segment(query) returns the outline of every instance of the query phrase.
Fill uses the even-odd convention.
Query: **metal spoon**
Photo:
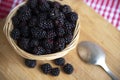
[[[118,79],[111,71],[107,66],[105,62],[105,54],[101,47],[91,42],[85,41],[84,41],[78,44],[78,52],[82,60],[88,63],[101,66],[105,71],[112,79],[113,80],[118,80]]]

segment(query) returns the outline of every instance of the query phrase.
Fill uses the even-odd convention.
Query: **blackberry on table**
[[[23,6],[18,9],[18,15],[20,16],[18,16],[21,21],[25,21],[30,19],[31,17],[31,9],[26,5]]]
[[[66,27],[64,28],[68,30],[69,29],[74,29],[75,27],[74,23],[70,23],[69,21],[65,21],[64,27]]]
[[[44,63],[46,64],[42,64],[40,67],[42,71],[44,74],[48,74],[51,70],[52,68],[50,64],[49,63]]]
[[[66,18],[64,14],[65,13],[59,12],[59,17],[63,19],[65,19]]]
[[[77,13],[73,12],[71,12],[67,14],[67,19],[71,22],[76,23],[76,22],[78,18],[78,17]]]
[[[28,0],[27,3],[27,4],[31,9],[35,9],[37,5],[38,1],[39,0]]]
[[[66,74],[72,74],[74,70],[73,66],[70,64],[68,63],[64,65],[63,70]]]
[[[54,62],[56,65],[63,66],[65,63],[65,59],[63,58],[57,58],[59,59],[55,59]]]
[[[45,50],[42,46],[38,46],[33,49],[33,54],[37,55],[41,55],[45,54]]]
[[[56,33],[59,37],[63,37],[65,33],[65,32],[64,28],[60,27],[58,27],[56,31]]]
[[[39,40],[35,39],[32,39],[31,41],[30,39],[29,46],[33,48],[34,47],[38,46],[39,44]]]
[[[11,32],[10,36],[11,34],[11,36],[14,40],[18,40],[20,37],[20,30],[18,28],[14,28]]]
[[[45,32],[44,30],[37,27],[33,27],[32,29],[31,27],[31,33],[33,38],[40,39],[45,38],[46,34],[46,30]]]
[[[31,41],[27,38],[22,38],[18,40],[18,46],[22,49],[28,52],[29,50],[29,41]]]
[[[61,11],[65,14],[70,13],[72,11],[70,7],[71,6],[65,5],[64,4],[61,8]]]
[[[36,60],[25,59],[25,65],[30,68],[34,68],[36,65]]]
[[[49,15],[50,19],[55,20],[59,15],[59,10],[55,8],[51,9],[50,10]]]
[[[60,73],[60,69],[58,68],[52,68],[50,72],[51,75],[54,76],[58,76]]]

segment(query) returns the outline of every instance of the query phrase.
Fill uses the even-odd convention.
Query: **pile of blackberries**
[[[47,63],[41,64],[39,67],[41,71],[45,74],[49,74],[53,76],[58,76],[60,74],[60,68],[62,69],[63,72],[67,74],[72,74],[74,70],[73,66],[71,64],[67,63],[65,65],[65,59],[63,58],[60,58],[53,60],[54,64],[56,64],[57,66],[61,66],[60,67],[59,69],[59,67],[52,67],[51,64]],[[36,61],[34,60],[25,59],[25,65],[30,68],[34,68],[36,65]]]
[[[63,50],[66,46],[66,45],[70,43],[73,37],[73,33],[75,28],[78,17],[78,16],[74,11],[73,13],[70,7],[71,6],[65,5],[61,5],[60,3],[56,2],[49,1],[45,0],[28,0],[27,3],[19,8],[16,13],[12,18],[13,29],[10,34],[13,39],[17,41],[16,42],[19,47],[27,52],[28,52],[35,55],[43,55],[57,52]]]

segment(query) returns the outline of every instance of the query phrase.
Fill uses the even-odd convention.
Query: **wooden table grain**
[[[111,80],[109,76],[105,73],[101,67],[97,66],[90,65],[83,62],[79,57],[77,52],[77,48],[69,52],[69,54],[65,56],[66,61],[67,63],[71,63],[74,67],[74,71],[73,74],[69,75],[65,75],[67,74],[63,73],[62,68],[60,68],[61,70],[60,74],[58,77],[54,77],[49,75],[46,75],[41,72],[39,68],[39,65],[44,63],[49,62],[53,67],[57,67],[58,66],[54,65],[52,61],[37,61],[37,66],[33,69],[28,68],[24,65],[24,61],[23,58],[18,55],[17,54],[9,44],[3,32],[3,30],[4,20],[0,20],[0,80]],[[108,66],[119,78],[120,80],[120,32],[100,16],[94,12],[95,11],[91,9],[87,6],[80,0],[64,0],[58,2],[70,4],[69,5],[80,15],[81,30],[79,42],[84,41],[91,41],[96,43],[100,45],[104,50],[106,54],[106,62]]]

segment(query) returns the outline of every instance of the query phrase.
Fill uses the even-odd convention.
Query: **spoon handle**
[[[100,65],[111,78],[113,80],[118,80],[118,79],[112,72],[108,67],[105,62]]]

